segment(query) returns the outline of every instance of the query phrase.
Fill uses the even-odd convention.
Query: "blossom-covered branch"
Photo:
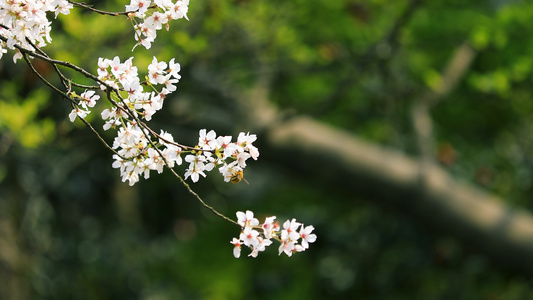
[[[104,15],[115,16],[126,16],[132,23],[136,42],[133,48],[141,44],[148,50],[157,37],[156,32],[164,27],[168,30],[170,21],[187,17],[189,0],[132,0],[125,8],[125,12],[116,13],[103,11],[82,3],[64,0],[0,0],[0,59],[9,50],[14,51],[13,59],[15,63],[22,58],[42,82],[70,102],[72,109],[68,117],[72,123],[78,118],[93,131],[100,141],[114,153],[112,167],[119,169],[123,181],[133,185],[143,177],[148,180],[152,171],[162,173],[165,168],[169,169],[201,204],[222,218],[241,227],[242,231],[238,239],[234,239],[235,250],[234,255],[238,258],[241,244],[250,247],[254,257],[274,240],[280,241],[279,252],[289,255],[307,249],[316,239],[312,226],[305,227],[294,219],[283,224],[283,229],[274,221],[275,217],[267,218],[261,226],[250,211],[237,213],[238,221],[232,220],[205,203],[190,187],[186,180],[196,182],[208,172],[217,169],[225,181],[235,183],[245,180],[243,174],[248,158],[258,159],[259,151],[253,144],[257,138],[255,134],[240,132],[235,141],[231,136],[220,136],[213,130],[200,129],[197,145],[188,146],[176,140],[171,133],[160,129],[159,133],[147,125],[154,114],[162,108],[166,98],[176,90],[180,78],[180,65],[175,59],[165,62],[153,57],[144,77],[140,77],[138,68],[133,62],[133,57],[123,60],[117,56],[112,59],[99,57],[96,68],[96,75],[69,62],[57,60],[50,57],[41,49],[51,42],[52,22],[48,20],[47,13],[52,11],[56,18],[60,13],[66,15],[76,6]],[[108,144],[85,118],[97,107],[103,94],[109,104],[99,112],[104,122],[103,130],[116,130],[117,134],[112,143]],[[63,87],[54,86],[33,67],[32,59],[40,59],[52,65]],[[80,74],[93,81],[94,85],[85,85],[74,82],[61,72],[60,67]],[[187,165],[182,178],[174,168],[183,164]],[[263,228],[263,234],[256,230]]]

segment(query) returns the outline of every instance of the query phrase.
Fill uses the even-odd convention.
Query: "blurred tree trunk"
[[[302,170],[312,169],[317,176],[323,176],[324,182],[332,189],[350,190],[353,194],[370,196],[372,201],[392,204],[441,232],[450,234],[465,243],[488,255],[501,265],[528,275],[533,275],[533,216],[524,210],[508,206],[502,200],[466,183],[454,179],[441,168],[435,165],[424,165],[425,171],[420,169],[421,161],[409,157],[397,151],[366,142],[351,134],[305,117],[295,117],[290,120],[269,128],[267,132],[268,145],[281,157],[291,157],[285,161]]]
[[[263,152],[276,153],[276,159],[306,174],[313,174],[331,189],[341,189],[357,195],[369,196],[374,202],[390,204],[442,233],[449,234],[492,258],[499,265],[527,275],[533,275],[533,215],[523,209],[511,207],[502,200],[472,185],[454,178],[421,151],[420,158],[412,158],[399,151],[365,141],[352,134],[308,117],[281,113],[268,99],[269,89],[268,79],[259,80],[256,86],[246,92],[222,81],[200,67],[194,76],[203,84],[217,90],[226,97],[236,102],[237,119],[244,122],[243,126],[260,135],[265,143]],[[453,88],[466,71],[473,56],[465,61],[465,55],[471,55],[465,45],[461,45],[443,73],[443,82],[441,87],[419,99],[426,107],[423,117],[428,118],[428,107],[436,103]],[[432,132],[420,134],[422,142]],[[416,128],[417,107],[415,103],[414,119]],[[464,69],[456,69],[461,63]]]

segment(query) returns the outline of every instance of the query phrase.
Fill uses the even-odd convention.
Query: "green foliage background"
[[[0,63],[0,299],[474,299],[532,299],[530,280],[488,260],[482,254],[363,194],[355,195],[326,185],[318,169],[311,173],[292,169],[275,153],[262,152],[260,159],[247,167],[248,186],[223,184],[216,174],[192,186],[207,202],[231,217],[238,210],[252,209],[261,218],[276,214],[280,220],[293,217],[316,228],[318,240],[306,253],[289,258],[278,255],[274,245],[259,257],[234,259],[229,242],[239,229],[204,210],[167,171],[130,187],[120,182],[118,171],[111,168],[111,155],[81,122],[68,122],[69,105],[42,85],[23,63],[13,64],[7,56]],[[437,147],[434,151],[452,174],[498,195],[515,205],[531,209],[533,113],[532,89],[533,47],[533,1],[480,1],[290,0],[191,0],[188,21],[171,22],[169,32],[161,31],[151,50],[137,48],[132,54],[133,34],[128,20],[89,13],[78,8],[53,24],[53,43],[45,48],[52,57],[71,62],[96,73],[97,57],[134,56],[142,71],[155,55],[163,61],[175,57],[182,65],[182,79],[175,94],[165,102],[166,109],[154,117],[153,127],[166,129],[184,144],[194,144],[199,128],[215,129],[220,135],[248,131],[233,114],[234,104],[197,78],[198,68],[207,67],[214,74],[242,86],[251,86],[263,75],[272,79],[270,98],[280,109],[308,115],[379,144],[415,154],[416,149],[409,111],[416,97],[438,85],[442,68],[460,44],[468,41],[479,53],[463,83],[433,111]],[[100,10],[123,11],[123,1],[90,1]],[[53,71],[44,63],[39,68],[55,84]],[[96,110],[88,118],[101,126]],[[411,11],[400,26],[395,25],[407,11]],[[399,31],[391,40],[387,38],[395,28]],[[103,135],[111,142],[114,133]]]

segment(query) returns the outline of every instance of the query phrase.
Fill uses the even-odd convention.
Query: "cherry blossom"
[[[86,91],[80,95],[80,101],[79,105],[86,109],[94,107],[96,105],[96,101],[101,97],[99,95],[95,95],[95,91],[89,90],[91,91]]]
[[[233,238],[233,239],[230,243],[234,245],[235,246],[233,250],[233,254],[235,258],[239,258],[240,256],[242,243],[239,239],[235,238]]]
[[[259,220],[255,218],[254,217],[254,213],[251,211],[247,210],[245,213],[240,211],[236,213],[236,215],[238,219],[237,223],[243,227],[259,226]]]
[[[240,235],[240,240],[242,240],[244,244],[244,245],[248,246],[253,247],[257,246],[259,243],[258,237],[260,233],[256,230],[251,227],[247,226],[243,230]]]
[[[312,243],[316,241],[317,236],[311,232],[315,229],[314,228],[312,225],[310,225],[306,227],[305,228],[303,224],[302,225],[300,232],[300,236],[302,240],[301,244],[304,249],[310,248],[309,247],[309,243]]]
[[[265,250],[267,246],[271,245],[272,243],[273,242],[269,239],[266,239],[259,236],[258,235],[257,240],[258,241],[257,245],[250,247],[252,250],[252,251],[248,256],[254,257],[254,258],[258,256],[258,253]]]
[[[263,222],[262,229],[264,230],[264,234],[265,238],[269,239],[273,237],[273,234],[277,231],[279,231],[279,224],[276,222],[275,224],[274,221],[277,218],[274,216],[271,217],[268,217],[266,218],[264,224]]]
[[[75,107],[71,112],[69,115],[69,118],[71,122],[74,122],[77,116],[83,119],[90,113],[90,111],[82,109],[78,108],[80,107]]]
[[[147,12],[148,9],[151,3],[151,1],[149,0],[131,0],[130,4],[128,5],[126,5],[126,11],[132,12],[136,12],[138,15],[142,15]]]
[[[198,146],[202,149],[207,150],[211,150],[215,149],[216,143],[216,134],[214,130],[210,130],[207,134],[205,129],[201,129],[199,133],[199,139]]]
[[[300,235],[297,231],[298,227],[302,224],[298,222],[296,222],[296,219],[292,219],[291,221],[287,220],[283,225],[284,230],[283,228],[281,235],[282,240],[295,241],[299,239]]]

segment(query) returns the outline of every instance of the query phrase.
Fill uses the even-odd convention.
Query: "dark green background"
[[[130,187],[120,181],[119,171],[111,168],[112,156],[81,122],[69,123],[70,105],[42,85],[22,62],[14,65],[7,54],[0,64],[0,299],[477,299],[533,299],[529,279],[487,259],[479,250],[440,233],[362,193],[357,194],[324,185],[319,168],[306,172],[284,165],[287,158],[265,151],[245,169],[249,184],[225,184],[216,172],[191,187],[208,203],[232,218],[237,210],[252,209],[261,219],[272,214],[283,220],[293,217],[316,228],[317,242],[306,252],[289,257],[277,255],[276,243],[256,258],[233,258],[231,240],[240,230],[205,210],[168,171]],[[175,57],[182,65],[182,82],[150,124],[169,131],[183,144],[195,145],[199,129],[205,128],[236,137],[239,131],[249,131],[235,115],[235,103],[199,79],[198,69],[207,68],[217,77],[240,86],[252,86],[262,75],[271,78],[270,99],[283,111],[310,116],[348,131],[371,142],[417,155],[410,113],[414,100],[437,84],[440,72],[459,45],[467,41],[479,52],[464,79],[433,111],[435,152],[452,175],[504,198],[511,204],[531,210],[533,141],[532,69],[533,65],[533,1],[503,1],[267,0],[191,0],[188,19],[171,22],[169,32],[162,30],[149,52],[140,46],[131,52],[134,42],[132,29],[126,18],[96,15],[77,8],[53,23],[53,43],[44,48],[52,57],[71,62],[96,73],[97,57],[132,57],[142,73],[155,54],[162,61]],[[97,8],[120,12],[126,3],[118,1],[91,1]],[[100,129],[99,112],[106,106],[103,100],[89,118]],[[44,63],[39,70],[57,84],[53,71]],[[90,83],[78,75],[70,74],[80,82]],[[112,142],[113,131],[103,135]],[[256,145],[262,150],[260,134]]]

